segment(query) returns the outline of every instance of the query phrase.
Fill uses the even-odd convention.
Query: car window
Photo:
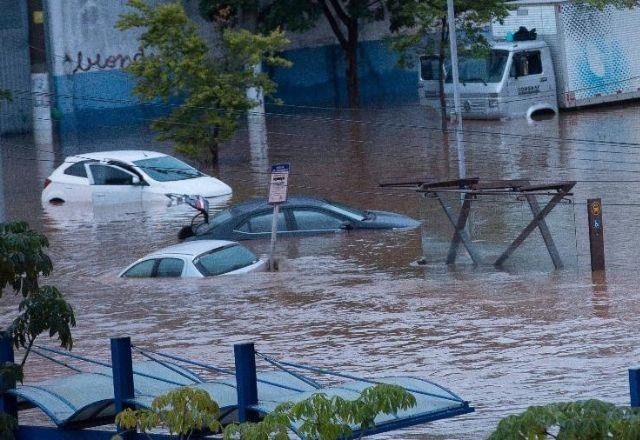
[[[531,75],[542,74],[542,68],[541,55],[540,51],[530,51],[528,52],[522,52],[514,54],[511,72],[511,77],[519,77]]]
[[[130,174],[113,166],[98,164],[91,164],[90,168],[93,179],[95,185],[133,185],[133,175]]]
[[[259,214],[252,217],[238,226],[235,230],[248,233],[266,233],[271,232],[272,225],[273,213],[269,212],[270,213]],[[286,231],[287,229],[284,212],[279,212],[277,219],[277,231]]]
[[[128,270],[123,274],[123,277],[136,277],[134,278],[143,277],[151,277],[153,273],[153,269],[155,264],[157,260],[155,259],[150,259],[141,262],[135,265]]]
[[[309,209],[295,209],[293,212],[297,230],[334,230],[341,229],[344,222],[344,220],[328,213],[323,211],[317,211]]]
[[[194,260],[194,264],[201,273],[205,276],[210,276],[219,275],[248,266],[258,261],[258,258],[250,251],[244,247],[236,244],[226,247],[201,255]]]
[[[326,200],[327,204],[331,205],[331,210],[339,213],[356,220],[361,221],[367,218],[365,211],[334,201]]]
[[[184,265],[183,260],[176,258],[164,258],[159,261],[156,272],[156,277],[181,277]]]
[[[77,162],[65,169],[63,173],[67,175],[78,177],[87,178],[87,175],[85,165],[87,163],[94,162],[90,160],[83,161]]]

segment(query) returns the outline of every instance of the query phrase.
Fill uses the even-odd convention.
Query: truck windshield
[[[492,83],[499,82],[502,78],[508,58],[509,52],[505,50],[492,49],[485,56],[479,57],[459,57],[459,75],[461,83]],[[430,56],[421,58],[421,76],[423,80],[439,80],[440,76],[437,57]],[[447,84],[452,82],[451,66],[450,60],[446,60],[445,66],[447,73],[446,80]]]

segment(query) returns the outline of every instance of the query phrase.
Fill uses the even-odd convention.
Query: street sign
[[[290,164],[276,164],[271,166],[271,175],[269,188],[268,203],[273,204],[284,203],[287,199],[288,177],[290,168]]]

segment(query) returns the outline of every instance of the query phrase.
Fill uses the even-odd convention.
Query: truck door
[[[508,93],[509,108],[508,112],[514,116],[524,115],[530,107],[542,101],[546,101],[550,91],[551,87],[550,83],[553,79],[553,72],[550,76],[543,67],[543,52],[539,49],[513,52],[508,83],[507,87]]]
[[[142,202],[142,193],[143,187],[140,183],[140,178],[133,173],[118,166],[104,163],[87,163],[85,166],[92,191],[92,199],[94,204],[135,204],[140,205]]]
[[[439,81],[442,73],[439,70],[439,59],[435,56],[424,56],[420,58],[420,73],[418,87],[420,104],[428,106],[436,109],[440,109],[440,88]]]

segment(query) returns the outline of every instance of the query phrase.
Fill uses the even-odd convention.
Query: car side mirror
[[[341,229],[344,230],[348,231],[353,229],[353,226],[350,221],[349,223],[347,220],[347,222],[343,222],[341,225]]]
[[[132,185],[140,185],[141,183],[141,181],[139,177],[137,176],[132,176]]]

